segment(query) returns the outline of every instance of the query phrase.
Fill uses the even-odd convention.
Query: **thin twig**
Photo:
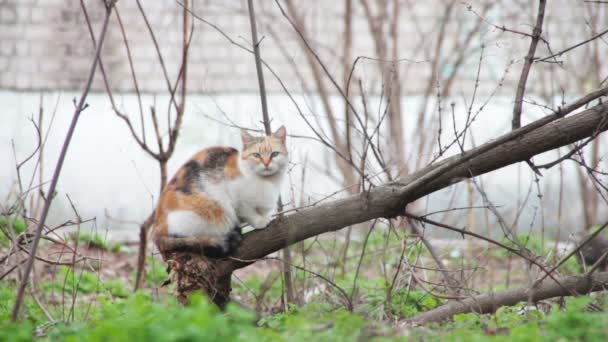
[[[262,108],[263,122],[265,130],[266,135],[270,135],[271,133],[270,121],[268,113],[266,92],[264,79],[261,60],[261,56],[259,44],[262,42],[258,41],[257,30],[256,22],[255,17],[253,1],[252,0],[248,0],[248,6],[252,40],[253,47],[258,81],[259,87],[261,104]]]
[[[549,272],[537,280],[535,282],[533,287],[541,283],[546,277],[548,275],[554,271],[558,268],[570,258],[575,255],[586,245],[591,241],[598,235],[606,228],[608,227],[608,222],[603,225],[592,234],[587,237],[581,244],[567,255],[561,259],[561,261],[556,264]]]
[[[574,45],[549,56],[538,59],[534,62],[542,62],[546,61],[555,57],[559,57],[565,53],[575,49],[588,43],[599,38],[608,33],[608,29],[605,30],[593,36],[588,39]]]
[[[554,277],[552,273],[555,269],[547,270],[545,266],[538,262],[535,257],[529,250],[525,249],[523,251],[508,246],[502,243],[487,237],[478,234],[473,232],[466,229],[462,229],[414,215],[406,212],[404,216],[423,222],[428,223],[433,225],[460,233],[464,235],[469,235],[493,244],[498,246],[510,252],[519,256],[540,268],[545,274],[545,276],[548,276],[559,284],[559,281]],[[567,291],[566,287],[563,289]],[[541,280],[545,278],[543,277]]]
[[[526,85],[531,67],[534,61],[534,57],[538,43],[541,37],[543,23],[545,11],[546,0],[539,0],[538,14],[537,15],[536,24],[533,30],[533,34],[530,43],[528,52],[525,58],[525,60],[517,87],[514,106],[513,110],[512,129],[516,129],[521,127],[522,102],[526,88]]]

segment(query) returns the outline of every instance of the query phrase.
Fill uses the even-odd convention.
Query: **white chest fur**
[[[248,209],[254,209],[260,214],[268,214],[274,210],[280,193],[281,181],[282,176],[272,177],[245,176],[231,182],[229,187],[232,200],[238,216],[242,218],[243,212]]]

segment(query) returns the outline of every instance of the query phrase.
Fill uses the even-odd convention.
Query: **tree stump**
[[[192,293],[197,292],[205,293],[212,302],[222,309],[229,302],[231,290],[231,276],[232,272],[221,266],[221,259],[212,259],[205,257],[202,253],[189,250],[177,250],[166,247],[163,241],[154,241],[167,264],[167,269],[169,276],[169,280],[175,287],[174,294],[179,301],[183,304],[187,304]]]

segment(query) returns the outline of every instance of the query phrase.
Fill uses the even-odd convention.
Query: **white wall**
[[[52,209],[51,224],[57,224],[73,217],[65,195],[69,194],[83,218],[97,218],[97,227],[101,232],[108,228],[115,237],[136,237],[136,226],[108,219],[106,215],[128,221],[142,221],[152,211],[158,192],[159,172],[155,162],[141,151],[130,136],[126,126],[111,111],[106,95],[97,93],[89,95],[88,102],[91,106],[81,115],[61,176],[58,195]],[[208,145],[223,144],[239,147],[239,133],[237,129],[224,126],[205,116],[225,121],[218,108],[223,110],[238,125],[261,128],[258,98],[252,95],[237,94],[216,96],[193,95],[189,99],[184,124],[175,155],[169,165],[170,175],[196,151]],[[7,204],[6,198],[16,177],[11,141],[15,143],[18,160],[24,159],[35,146],[35,131],[28,118],[38,113],[39,93],[1,91],[0,99],[0,203]],[[290,138],[288,142],[294,164],[283,192],[284,202],[299,201],[303,190],[305,200],[315,201],[339,189],[334,163],[329,150],[313,140]],[[518,203],[524,200],[534,178],[526,164],[506,168],[483,177],[483,184],[490,197],[508,219],[512,219]],[[48,128],[53,109],[57,105],[56,116],[46,146],[44,164],[44,179],[49,181],[73,111],[72,99],[77,93],[44,93],[44,130]],[[541,229],[543,220],[547,231],[553,231],[558,227],[557,214],[559,171],[558,167],[545,172],[540,184],[543,195],[541,211],[534,187],[519,225],[520,230]],[[481,113],[472,130],[477,145],[509,130],[511,100],[498,98]],[[562,231],[571,231],[582,228],[582,218],[575,174],[572,163],[564,163],[565,191]],[[312,132],[308,129],[288,98],[283,96],[270,96],[269,101],[274,128],[285,123],[289,133],[312,136]],[[461,184],[431,195],[420,202],[420,210],[434,211],[447,208],[450,196],[455,195],[453,207],[466,206],[466,186]],[[144,108],[156,101],[160,114],[166,111],[166,97],[145,96]],[[127,112],[137,113],[135,96],[127,94],[120,101]],[[405,143],[413,142],[416,134],[410,131],[415,118],[407,117],[404,124],[409,133]],[[475,214],[476,224],[475,230],[486,232],[482,209]],[[460,103],[456,108],[457,125],[462,125],[466,112]],[[444,125],[444,143],[452,136],[451,122]],[[530,120],[542,113],[537,107],[526,108],[526,113],[535,113],[525,119]],[[555,158],[556,153],[548,153],[534,160],[540,163]],[[463,224],[465,212],[452,215],[450,221]],[[404,108],[411,108],[419,101],[415,98],[405,98]],[[314,106],[318,99],[297,97],[303,107],[305,102]],[[301,188],[302,165],[306,158],[306,184]],[[22,176],[29,180],[33,164],[28,163]],[[476,206],[482,204],[480,197],[475,195]],[[334,105],[339,106],[340,100],[334,97]],[[154,145],[151,135],[148,142]],[[413,153],[408,159],[417,158]]]

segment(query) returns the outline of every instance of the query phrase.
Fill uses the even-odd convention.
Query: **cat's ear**
[[[284,143],[285,143],[286,137],[286,129],[283,125],[277,129],[273,134],[272,132],[272,136],[280,140]]]
[[[245,146],[249,145],[252,141],[253,140],[253,136],[248,133],[247,130],[243,129],[241,129],[241,135],[243,146]]]

